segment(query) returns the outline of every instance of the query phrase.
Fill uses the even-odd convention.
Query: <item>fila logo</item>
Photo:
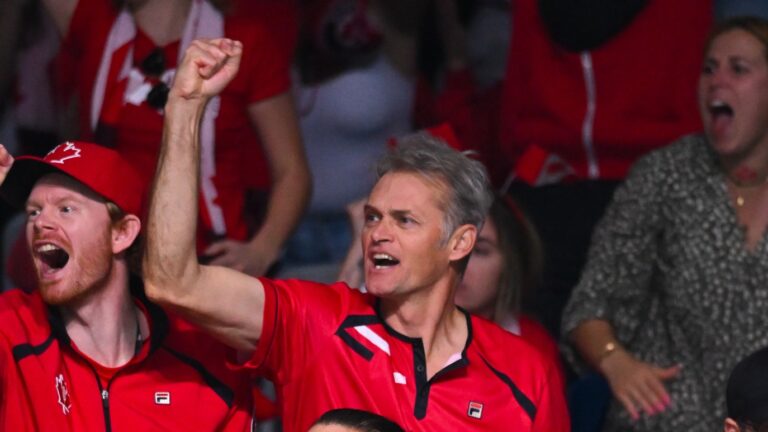
[[[470,401],[467,413],[468,416],[478,419],[481,419],[482,415],[483,408],[483,404],[482,403]]]
[[[155,392],[154,398],[155,400],[155,404],[160,405],[170,405],[171,401],[171,397],[170,392]]]
[[[81,149],[75,146],[75,144],[71,142],[66,142],[65,144],[59,145],[52,150],[49,154],[51,156],[60,156],[56,159],[49,160],[50,163],[57,164],[63,164],[67,160],[81,157]]]
[[[68,388],[63,375],[64,374],[60,374],[55,377],[55,387],[57,392],[58,398],[58,402],[62,409],[63,414],[68,415],[70,411],[71,407],[71,400],[69,394]]]

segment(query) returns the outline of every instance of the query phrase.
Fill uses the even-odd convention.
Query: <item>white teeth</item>
[[[721,100],[714,100],[710,103],[710,107],[715,108],[726,106],[728,105],[723,101]]]
[[[60,248],[52,244],[45,244],[37,248],[37,252],[41,253],[45,252],[56,251],[54,250],[59,250]]]
[[[394,260],[394,259],[391,255],[379,253],[380,254],[374,254],[373,258],[375,259],[390,260]]]

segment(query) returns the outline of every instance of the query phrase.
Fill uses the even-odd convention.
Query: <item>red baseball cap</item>
[[[139,175],[135,168],[116,151],[100,145],[83,142],[66,142],[57,146],[44,157],[22,156],[15,160],[0,190],[11,204],[23,207],[32,189],[40,178],[50,173],[62,173],[80,182],[107,200],[116,204],[122,211],[142,217],[147,184]]]

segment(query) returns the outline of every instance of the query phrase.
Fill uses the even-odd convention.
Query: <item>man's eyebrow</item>
[[[414,213],[410,210],[406,210],[394,209],[389,211],[390,214],[396,216],[400,216],[411,215]]]
[[[34,204],[38,204],[48,201],[56,205],[59,205],[64,202],[80,202],[83,200],[73,195],[65,194],[67,195],[61,194],[63,195],[56,196],[52,199],[50,201],[46,198],[40,198],[36,199],[31,196],[26,199],[25,205]]]

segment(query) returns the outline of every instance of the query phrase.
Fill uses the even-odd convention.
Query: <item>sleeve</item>
[[[4,335],[0,334],[0,407],[5,406],[7,402],[5,400],[6,397],[4,389],[8,382],[7,375],[9,366],[13,364],[12,359],[12,348],[6,339]]]
[[[77,84],[77,77],[76,70],[85,49],[85,41],[87,37],[87,31],[89,27],[86,23],[92,18],[89,13],[92,9],[86,6],[91,0],[78,0],[67,33],[63,36],[59,51],[54,59],[51,72],[56,102],[61,105],[65,104],[74,95]]]
[[[537,402],[537,409],[532,428],[532,432],[568,432],[571,430],[569,413],[565,399],[564,388],[560,379],[554,363],[550,362],[545,362],[547,366],[546,372],[541,382],[541,396]]]
[[[62,47],[67,50],[69,54],[79,58],[83,53],[83,49],[92,42],[89,38],[94,37],[95,33],[102,31],[104,27],[109,28],[111,25],[111,21],[117,14],[111,0],[77,0],[77,4],[73,13],[67,34],[63,37]]]
[[[249,42],[246,46],[247,53],[244,59],[249,85],[247,97],[249,104],[278,95],[289,90],[290,86],[290,68],[297,39],[296,2],[268,0],[261,0],[255,2],[246,8],[251,16],[251,21],[245,24],[250,32]]]
[[[521,337],[527,342],[533,346],[546,358],[554,364],[555,378],[559,380],[560,388],[565,388],[565,374],[558,346],[554,339],[546,329],[539,323],[533,319],[522,315],[519,319],[521,330]]]
[[[8,293],[4,293],[0,301],[0,430],[30,430],[29,425],[31,420],[29,406],[30,401],[25,396],[30,396],[25,389],[26,384],[21,381],[22,374],[13,356],[14,338],[10,337],[14,334],[19,335],[29,328],[21,328],[19,318],[34,321],[34,317],[23,312],[17,314],[16,308],[23,309],[18,301],[10,301]]]
[[[262,333],[256,350],[241,368],[263,375],[280,385],[289,382],[302,372],[305,363],[333,337],[345,313],[352,290],[342,283],[330,285],[294,280],[270,280],[261,278],[265,293],[265,300]]]
[[[564,311],[562,328],[564,337],[582,322],[591,319],[604,319],[611,323],[618,339],[625,343],[631,340],[642,319],[643,312],[652,298],[651,280],[658,258],[657,247],[663,227],[662,205],[664,201],[665,161],[668,151],[657,151],[642,159],[634,166],[624,183],[618,187],[605,214],[595,229],[587,259],[580,281],[574,290]],[[574,364],[579,366],[570,347],[564,345],[564,354]]]

